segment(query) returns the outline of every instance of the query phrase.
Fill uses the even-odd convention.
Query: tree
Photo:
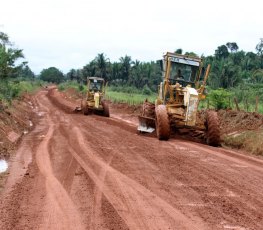
[[[28,62],[23,62],[17,65],[17,61],[24,58],[24,56],[21,49],[14,48],[14,47],[10,41],[8,35],[2,32],[0,32],[0,79],[6,79],[10,77],[17,77],[22,67],[24,67],[27,63]]]
[[[259,55],[260,59],[260,68],[263,68],[263,38],[261,38],[259,43],[258,43],[256,47],[257,53]]]
[[[21,70],[19,74],[20,77],[30,79],[34,79],[35,77],[35,76],[34,72],[30,69],[28,65],[25,65],[25,66],[21,68]]]
[[[261,55],[259,56],[263,55],[263,38],[261,38],[260,41],[256,46],[256,50],[258,55]]]
[[[83,74],[85,78],[88,77],[94,77],[96,74],[97,64],[95,60],[95,59],[93,60],[88,64],[84,66],[82,70],[83,72]]]
[[[193,57],[198,57],[198,55],[196,53],[192,52],[185,52],[185,56],[186,55]]]
[[[215,57],[219,59],[228,57],[229,54],[227,46],[223,45],[222,45],[218,47],[216,51],[215,49]]]
[[[121,57],[120,60],[121,69],[120,70],[122,79],[125,81],[128,81],[130,73],[131,65],[131,61],[132,63],[131,57],[126,55],[125,57]]]
[[[117,83],[121,78],[120,70],[121,68],[120,63],[116,62],[114,62],[111,66],[111,75],[110,80],[114,82],[115,83]]]
[[[103,54],[105,53],[100,53],[102,54],[98,54],[95,60],[97,65],[97,69],[96,74],[98,77],[101,77],[104,78],[107,82],[108,78],[108,65],[109,59]]]
[[[180,48],[176,49],[175,53],[178,54],[182,54],[183,52],[184,51]]]
[[[254,72],[251,77],[251,79],[253,82],[254,83],[263,83],[263,70],[259,69],[255,71]]]
[[[76,79],[77,77],[77,71],[75,69],[71,69],[66,75],[67,79],[68,79],[72,81]]]
[[[228,49],[229,49],[231,53],[233,52],[237,52],[237,51],[239,48],[236,42],[228,42],[226,45]]]
[[[60,83],[64,80],[64,76],[62,72],[55,67],[51,67],[47,69],[43,69],[40,74],[40,79],[44,81],[55,83]]]
[[[129,82],[128,80],[129,85],[133,85],[137,88],[141,88],[146,84],[149,79],[149,75],[148,77],[147,72],[148,67],[147,64],[149,63],[141,63],[141,62],[137,60],[133,62],[132,61],[132,65],[129,77]]]

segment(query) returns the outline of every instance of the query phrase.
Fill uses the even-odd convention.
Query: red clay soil
[[[17,144],[22,136],[28,133],[28,131],[32,129],[35,122],[34,117],[34,113],[33,109],[34,105],[34,99],[29,95],[25,95],[19,100],[12,101],[12,105],[7,106],[0,103],[0,158],[2,157],[9,158],[11,153],[15,149]]]
[[[226,110],[220,110],[218,113],[221,125],[221,130],[222,134],[227,133],[235,132],[236,131],[255,130],[263,127],[263,115],[254,112],[254,113],[242,111]]]
[[[41,91],[36,95],[36,105],[39,116],[39,122],[34,129],[22,141],[10,169],[10,174],[0,200],[0,229],[233,229],[263,229],[263,161],[255,158],[246,156],[233,151],[211,147],[202,144],[174,139],[167,141],[160,141],[153,137],[143,136],[137,134],[135,125],[113,118],[107,118],[95,115],[87,116],[80,114],[69,113],[70,108],[74,109],[74,105],[63,98],[54,89],[49,92]]]

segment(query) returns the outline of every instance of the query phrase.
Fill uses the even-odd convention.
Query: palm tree
[[[121,57],[120,59],[121,69],[121,74],[123,81],[127,82],[129,78],[131,66],[131,63],[132,61],[130,56],[125,55],[125,57]]]
[[[103,78],[107,81],[108,80],[108,76],[109,60],[104,54],[105,53],[102,53],[98,54],[96,58],[95,58],[97,66],[97,74],[98,76]]]

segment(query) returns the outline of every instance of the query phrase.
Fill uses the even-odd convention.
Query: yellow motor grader
[[[145,101],[142,107],[142,113],[139,117],[139,123],[138,130],[141,132],[153,132],[156,128],[156,133],[159,140],[168,140],[170,136],[170,132],[171,126],[175,126],[175,128],[187,128],[205,131],[206,140],[209,145],[216,146],[220,145],[220,134],[218,117],[216,111],[206,111],[205,122],[199,122],[197,118],[198,106],[200,100],[205,99],[205,88],[210,69],[210,64],[205,70],[202,58],[193,57],[167,52],[160,62],[163,74],[163,79],[159,86],[158,92],[158,96],[154,104],[147,101]]]
[[[87,80],[87,93],[85,98],[81,103],[81,107],[77,107],[74,111],[83,111],[84,116],[85,115],[89,115],[93,113],[95,113],[108,117],[110,116],[109,107],[104,97],[105,97],[105,92],[106,86],[105,81],[103,78],[95,77],[88,77]]]

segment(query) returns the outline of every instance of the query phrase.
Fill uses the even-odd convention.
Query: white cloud
[[[50,66],[56,66],[65,72],[72,68],[79,68],[89,62],[99,53],[103,52],[114,62],[127,53],[134,59],[145,61],[155,60],[160,58],[164,51],[173,51],[177,48],[181,48],[185,51],[193,51],[199,54],[213,54],[218,45],[236,41],[240,48],[246,51],[254,51],[256,45],[263,36],[262,32],[263,22],[260,18],[263,4],[260,0],[243,1],[211,1],[205,0],[197,1],[191,0],[185,1],[165,0],[161,1],[137,0],[130,1],[120,0],[103,1],[91,0],[87,1],[81,0],[44,0],[37,1],[29,0],[24,1],[14,0],[1,2],[0,30],[6,32],[19,47],[24,49],[24,53],[32,69],[37,72]]]

